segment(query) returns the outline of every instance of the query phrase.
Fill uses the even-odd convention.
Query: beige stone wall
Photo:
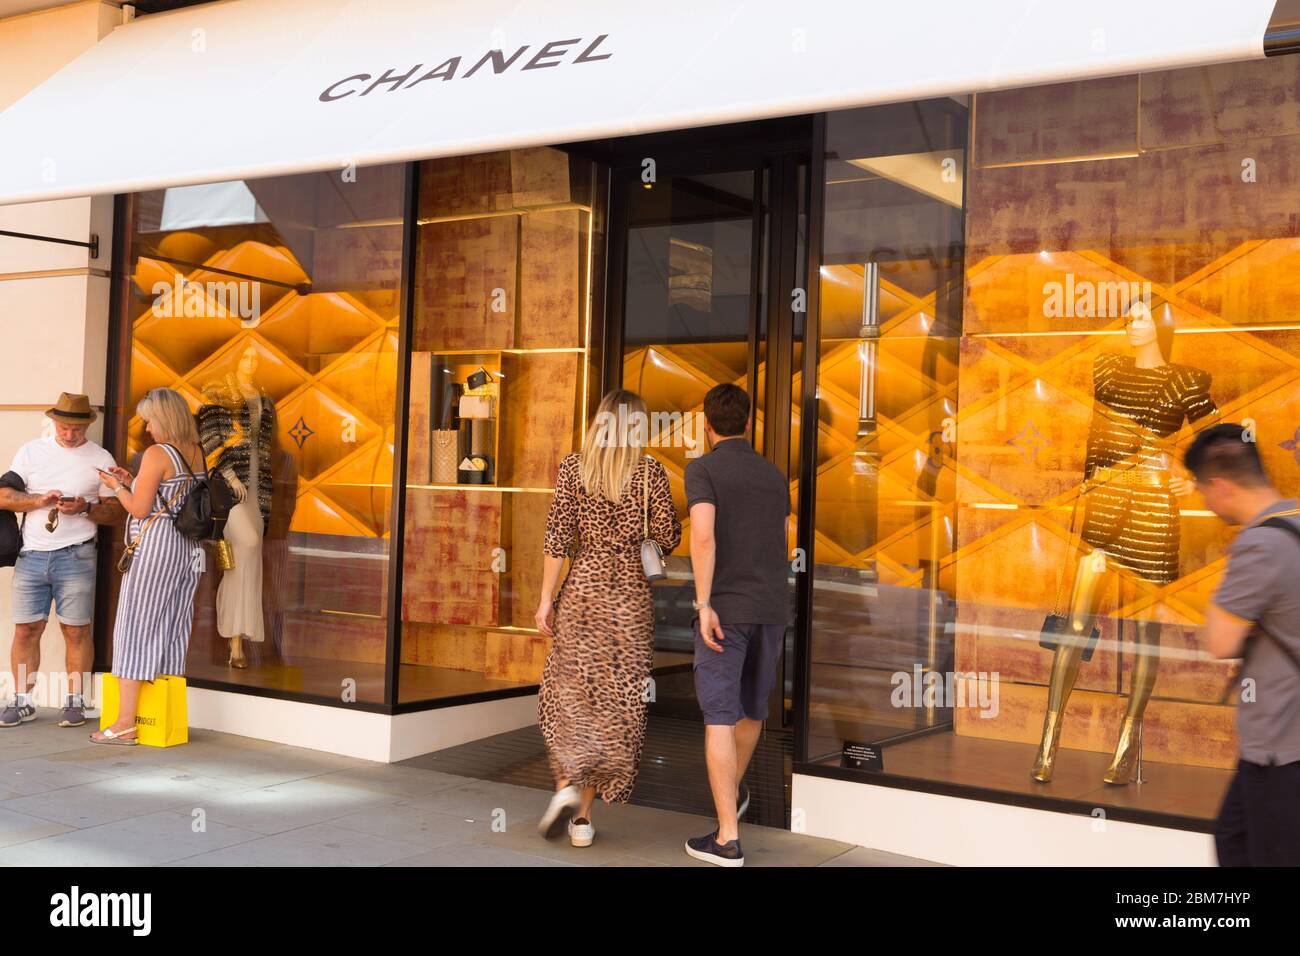
[[[99,197],[0,207],[0,229],[82,240],[97,232],[102,247],[94,260],[84,248],[0,237],[0,425],[0,470],[6,470],[18,446],[39,434],[46,421],[42,413],[62,391],[85,392],[98,407],[104,402],[112,226],[112,197]],[[98,0],[83,1],[0,20],[0,110],[5,109],[91,47],[122,21],[121,9]],[[10,617],[11,569],[0,569],[0,668],[8,672],[13,629]],[[51,623],[42,641],[42,672],[61,672],[64,666],[62,638],[56,623]],[[99,439],[97,422],[91,437]]]

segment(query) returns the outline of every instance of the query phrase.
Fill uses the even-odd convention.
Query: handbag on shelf
[[[1052,612],[1047,615],[1040,632],[1039,643],[1042,649],[1055,650],[1060,643],[1061,637],[1069,631],[1069,616],[1060,612],[1064,579],[1064,568],[1058,575],[1058,586]],[[1087,662],[1091,660],[1100,636],[1100,628],[1094,625],[1084,647],[1082,661]],[[1075,527],[1081,496],[1076,499],[1073,508],[1070,529],[1070,540],[1073,545]]]
[[[457,484],[457,478],[459,429],[437,429],[432,432],[433,442],[433,483],[438,484]]]
[[[650,536],[649,527],[649,485],[651,473],[650,465],[651,459],[646,455],[645,474],[643,480],[643,540],[641,546],[641,560],[644,574],[648,581],[653,582],[666,578],[663,554],[659,543]]]
[[[494,397],[489,395],[477,395],[465,394],[459,398],[459,417],[463,419],[489,419],[494,417]]]

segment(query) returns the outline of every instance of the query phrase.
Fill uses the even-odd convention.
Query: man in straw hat
[[[40,664],[40,641],[53,603],[65,640],[68,689],[58,726],[73,727],[86,723],[82,680],[94,664],[90,630],[93,613],[96,558],[96,525],[118,522],[124,510],[102,484],[97,470],[115,467],[114,459],[105,449],[87,438],[87,429],[97,418],[86,395],[62,393],[56,405],[45,413],[53,422],[52,434],[26,443],[17,452],[9,473],[0,478],[0,508],[16,512],[35,512],[23,525],[21,550],[12,577],[12,614],[15,630],[11,654],[11,674],[16,694],[0,712],[0,727],[15,727],[36,718],[32,692]]]

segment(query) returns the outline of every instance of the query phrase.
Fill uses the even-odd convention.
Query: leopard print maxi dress
[[[545,535],[544,552],[553,557],[573,556],[570,569],[556,600],[553,627],[555,635],[544,666],[537,713],[554,775],[580,787],[593,787],[605,803],[627,802],[633,788],[645,734],[647,685],[652,665],[654,618],[650,585],[643,575],[640,553],[643,531],[643,482],[649,477],[650,533],[668,555],[680,542],[681,532],[664,466],[651,458],[642,461],[619,505],[586,494],[580,478],[579,455],[571,454],[560,463]]]

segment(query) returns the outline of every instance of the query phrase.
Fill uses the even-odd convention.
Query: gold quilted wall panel
[[[299,487],[292,531],[377,537],[387,534],[387,492],[373,489],[391,487],[391,450],[395,400],[398,315],[380,314],[348,292],[287,291],[260,282],[258,295],[265,309],[256,322],[247,322],[209,294],[186,295],[184,312],[159,316],[153,291],[157,285],[203,290],[206,282],[229,281],[229,271],[299,284],[309,280],[286,249],[251,240],[210,252],[200,267],[187,268],[145,256],[137,259],[133,277],[132,355],[128,406],[131,410],[151,387],[171,387],[185,395],[195,410],[203,403],[204,389],[234,373],[246,355],[255,356],[257,384],[275,405],[278,443],[298,460]],[[133,415],[128,426],[128,450],[132,457],[144,449],[142,422]],[[214,243],[192,244],[200,252]],[[365,488],[339,478],[360,479]]]

